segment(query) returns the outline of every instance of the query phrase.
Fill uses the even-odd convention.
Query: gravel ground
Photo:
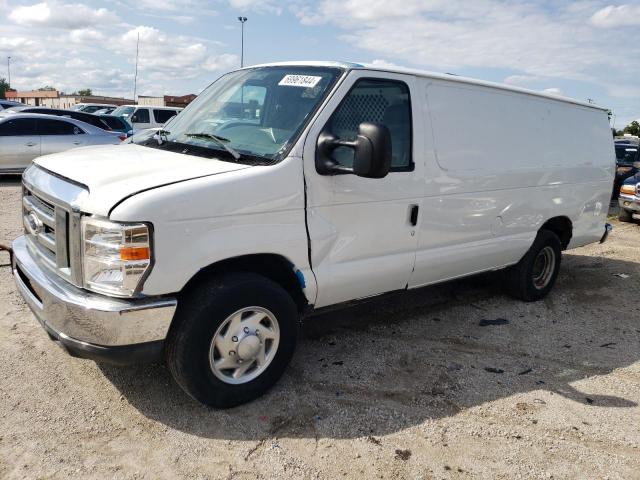
[[[208,410],[181,393],[162,364],[119,368],[70,357],[46,336],[14,288],[5,253],[0,258],[0,478],[237,478],[640,478],[640,306],[633,298],[640,288],[640,225],[616,224],[608,243],[574,250],[564,256],[561,275],[554,291],[545,301],[526,305],[502,295],[496,277],[489,275],[414,292],[307,320],[292,364],[280,383],[266,396],[250,404],[227,411]],[[15,238],[20,232],[18,181],[0,180],[0,243]]]

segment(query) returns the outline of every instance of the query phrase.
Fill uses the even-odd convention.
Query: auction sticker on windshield
[[[322,78],[323,77],[318,76],[300,75],[285,75],[279,83],[280,86],[291,86],[307,88],[315,87]]]

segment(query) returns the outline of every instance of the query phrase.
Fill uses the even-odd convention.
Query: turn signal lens
[[[636,189],[634,185],[622,185],[620,189],[620,193],[631,195],[634,195],[636,191]]]
[[[150,259],[150,249],[147,247],[121,247],[120,250],[120,259],[125,261],[134,260],[146,260]]]

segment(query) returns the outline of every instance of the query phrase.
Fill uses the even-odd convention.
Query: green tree
[[[76,94],[80,96],[91,96],[92,94],[92,89],[88,88],[84,89],[82,89],[77,91]]]
[[[47,85],[43,86],[45,87],[41,87],[36,90],[41,91],[54,91],[56,90],[55,87],[54,87]]]
[[[6,98],[6,92],[10,87],[8,83],[5,78],[0,78],[0,98]]]
[[[640,123],[637,121],[632,121],[631,123],[624,128],[623,133],[626,133],[637,136],[640,136]]]

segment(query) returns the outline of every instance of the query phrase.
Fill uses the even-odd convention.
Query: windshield
[[[151,140],[139,142],[134,138],[133,142],[153,147],[177,150],[178,145],[181,152],[210,157],[214,156],[242,162],[256,156],[272,164],[282,159],[341,72],[338,68],[294,67],[273,67],[263,67],[233,72],[223,76],[211,85],[158,134],[156,142]]]
[[[111,113],[114,116],[125,116],[125,117],[130,115],[134,112],[135,108],[136,107],[126,106],[121,106],[117,108]]]
[[[624,146],[616,146],[615,148],[617,161],[620,163],[632,163],[635,159],[638,152],[638,148],[631,146],[626,145]]]

